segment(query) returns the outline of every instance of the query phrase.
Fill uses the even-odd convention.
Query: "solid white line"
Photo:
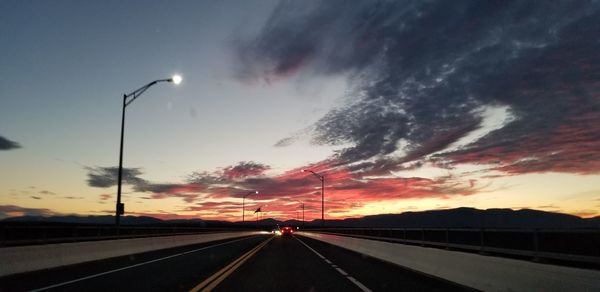
[[[336,266],[335,269],[353,283],[363,291],[366,292],[372,292],[372,290],[371,290],[357,280],[351,276],[350,276],[343,270],[339,268],[334,264],[308,245],[301,240],[296,236],[293,237],[297,239],[297,240],[310,250],[326,261],[331,267]]]
[[[128,269],[133,268],[152,263],[164,260],[183,255],[203,250],[223,245],[243,240],[250,238],[251,237],[245,237],[238,239],[234,240],[217,244],[196,249],[156,259],[124,267],[84,277],[79,278],[72,280],[40,288],[33,290],[29,290],[32,292],[41,291],[50,289],[70,284],[77,282],[86,280],[113,273]]]

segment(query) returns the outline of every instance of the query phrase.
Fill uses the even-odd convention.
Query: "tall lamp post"
[[[248,192],[247,194],[243,196],[243,209],[242,207],[243,211],[243,221],[242,221],[244,224],[245,220],[245,198],[249,196],[250,195],[255,194],[259,194],[259,192],[257,191],[250,191],[252,192]]]
[[[178,75],[175,75],[171,77],[172,78],[155,80],[128,94],[124,94],[123,98],[121,130],[120,143],[119,165],[118,174],[118,185],[117,196],[116,209],[115,222],[117,227],[121,226],[120,225],[120,216],[124,214],[124,205],[121,201],[122,177],[123,148],[124,136],[125,112],[126,107],[130,104],[149,88],[154,85],[160,82],[170,82],[176,84],[180,84],[182,80],[182,77]]]
[[[309,172],[311,173],[321,181],[321,185],[322,203],[322,218],[321,225],[323,228],[324,224],[324,180],[325,180],[324,176],[317,173],[311,170],[307,169],[303,169],[300,171],[305,172]]]

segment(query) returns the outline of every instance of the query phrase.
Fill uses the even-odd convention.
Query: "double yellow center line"
[[[238,268],[246,261],[250,258],[270,241],[274,238],[270,236],[270,238],[264,241],[237,259],[232,262],[228,265],[217,272],[190,290],[192,292],[203,291],[210,291],[212,290]]]

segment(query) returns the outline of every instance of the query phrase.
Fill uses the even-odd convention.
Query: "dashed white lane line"
[[[346,278],[353,283],[363,291],[368,292],[372,292],[372,291],[353,277],[326,258],[301,240],[298,237],[294,236],[298,241],[314,253],[321,258],[333,268]]]
[[[364,291],[371,291],[370,289],[365,286],[357,280],[351,276],[347,276],[347,279],[354,283],[356,285],[361,289]]]

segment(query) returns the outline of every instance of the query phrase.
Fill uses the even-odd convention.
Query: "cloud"
[[[274,144],[275,147],[285,147],[291,145],[298,140],[298,137],[294,136],[290,137],[289,137],[281,139]]]
[[[161,199],[173,197],[177,198],[181,198],[187,203],[191,203],[199,196],[198,193],[205,189],[204,185],[196,182],[184,183],[158,183],[150,182],[140,177],[143,173],[139,168],[123,168],[122,181],[123,185],[130,185],[135,192],[145,192],[153,194],[148,198],[155,199]],[[87,181],[89,186],[94,187],[107,188],[117,185],[118,177],[118,167],[87,167],[88,173],[88,177]],[[110,199],[112,195],[102,194],[99,199],[103,201]],[[77,199],[77,197],[67,197],[71,199]]]
[[[37,196],[29,196],[33,199],[38,200],[43,199],[41,197]]]
[[[600,172],[600,57],[600,43],[595,41],[600,32],[600,3],[557,1],[549,5],[522,1],[368,1],[351,3],[334,1],[282,1],[258,34],[239,41],[237,47],[239,64],[238,77],[243,80],[275,80],[303,74],[315,77],[343,75],[351,79],[353,84],[346,103],[331,110],[316,123],[313,142],[319,144],[353,144],[337,154],[338,165],[353,165],[365,161],[380,159],[401,149],[405,154],[403,158],[388,161],[387,169],[394,169],[393,164],[433,160],[451,166],[461,163],[492,164],[497,170],[512,174],[552,171],[587,174]],[[502,127],[453,151],[444,152],[449,146],[482,126],[481,107],[506,106],[514,119]],[[291,140],[283,139],[276,145],[285,147]],[[367,162],[364,167],[374,167]]]
[[[43,208],[30,208],[22,207],[14,205],[0,205],[0,218],[16,217],[21,216],[47,216],[58,215],[49,209]]]
[[[231,201],[232,198],[240,199],[249,190],[257,190],[261,193],[246,198],[246,208],[256,208],[262,205],[264,210],[270,212],[270,216],[285,218],[299,209],[300,201],[304,203],[308,218],[314,218],[320,213],[321,205],[321,186],[319,181],[310,174],[300,172],[300,169],[308,168],[325,176],[325,203],[328,214],[346,214],[353,209],[363,207],[367,203],[391,201],[402,199],[417,199],[430,198],[447,199],[457,196],[466,196],[481,192],[489,186],[474,179],[464,179],[459,176],[447,176],[431,179],[416,177],[376,177],[368,176],[377,171],[365,172],[359,172],[353,171],[344,166],[337,166],[335,160],[330,160],[308,165],[301,168],[290,170],[282,174],[274,176],[249,177],[242,179],[230,179],[216,176],[218,171],[209,175],[205,172],[200,174],[200,180],[206,182],[204,177],[209,176],[217,183],[207,185],[202,194],[200,203],[193,206],[188,206],[180,211],[187,212],[193,211],[223,219],[238,220],[242,201]],[[193,175],[190,179],[194,181]]]
[[[65,196],[61,198],[72,200],[84,199],[83,198],[83,197],[67,196]]]
[[[100,194],[99,198],[100,198],[101,201],[111,200],[113,197],[113,195],[109,194]]]
[[[185,204],[179,211],[184,213],[195,212],[198,216],[215,219],[238,220],[241,207],[241,198],[250,191],[258,190],[260,194],[248,196],[245,201],[248,208],[256,208],[260,205],[273,216],[285,217],[299,209],[299,201],[304,202],[308,219],[320,213],[321,203],[320,181],[308,173],[302,173],[300,169],[310,169],[324,176],[326,188],[326,202],[328,213],[342,215],[354,208],[359,208],[370,202],[381,202],[402,199],[429,198],[447,199],[456,196],[472,195],[486,187],[475,180],[463,180],[459,177],[448,176],[432,179],[413,177],[377,177],[373,174],[389,173],[388,164],[398,169],[394,164],[387,161],[377,161],[368,166],[362,166],[360,171],[338,164],[338,160],[332,159],[308,165],[273,176],[265,176],[264,171],[270,169],[270,166],[255,162],[240,162],[234,165],[224,167],[211,172],[195,172],[189,175],[185,182],[177,183],[154,183],[141,178],[142,173],[139,169],[127,170],[127,181],[134,191],[149,193],[141,199],[152,200],[171,198],[180,198]],[[88,183],[92,186],[113,186],[115,168],[109,167],[88,168]],[[406,164],[403,169],[419,168],[419,164]],[[103,201],[113,198],[108,194],[102,194],[99,199]]]
[[[258,176],[263,175],[265,171],[269,169],[270,167],[266,165],[250,161],[251,162],[247,162],[239,162],[237,165],[224,168],[223,171],[222,176],[227,179],[237,179],[249,177],[254,176]]]
[[[222,201],[218,202],[205,202],[192,206],[186,207],[180,211],[186,212],[193,211],[213,211],[218,210],[222,212],[225,211],[236,213],[241,212],[242,208],[242,203],[233,201]]]
[[[191,203],[195,201],[199,196],[198,194],[194,194],[176,193],[172,193],[161,192],[157,193],[153,193],[148,199],[161,199],[174,197],[177,198],[181,198],[184,202],[189,203]]]
[[[122,173],[122,184],[133,186],[135,191],[142,192],[154,192],[156,193],[195,190],[202,188],[199,184],[188,184],[184,185],[180,184],[158,183],[152,183],[140,177],[143,173],[139,168],[123,168]],[[95,187],[106,188],[116,186],[118,182],[118,167],[87,167],[88,173],[88,177],[87,181],[89,186]]]
[[[88,167],[88,177],[87,181],[89,186],[95,187],[106,188],[116,186],[118,182],[118,167]],[[130,185],[140,185],[145,183],[143,179],[137,177],[143,173],[137,168],[122,168],[122,183]]]
[[[11,150],[15,149],[22,148],[20,144],[16,142],[10,140],[2,136],[0,136],[0,151],[5,150]]]

